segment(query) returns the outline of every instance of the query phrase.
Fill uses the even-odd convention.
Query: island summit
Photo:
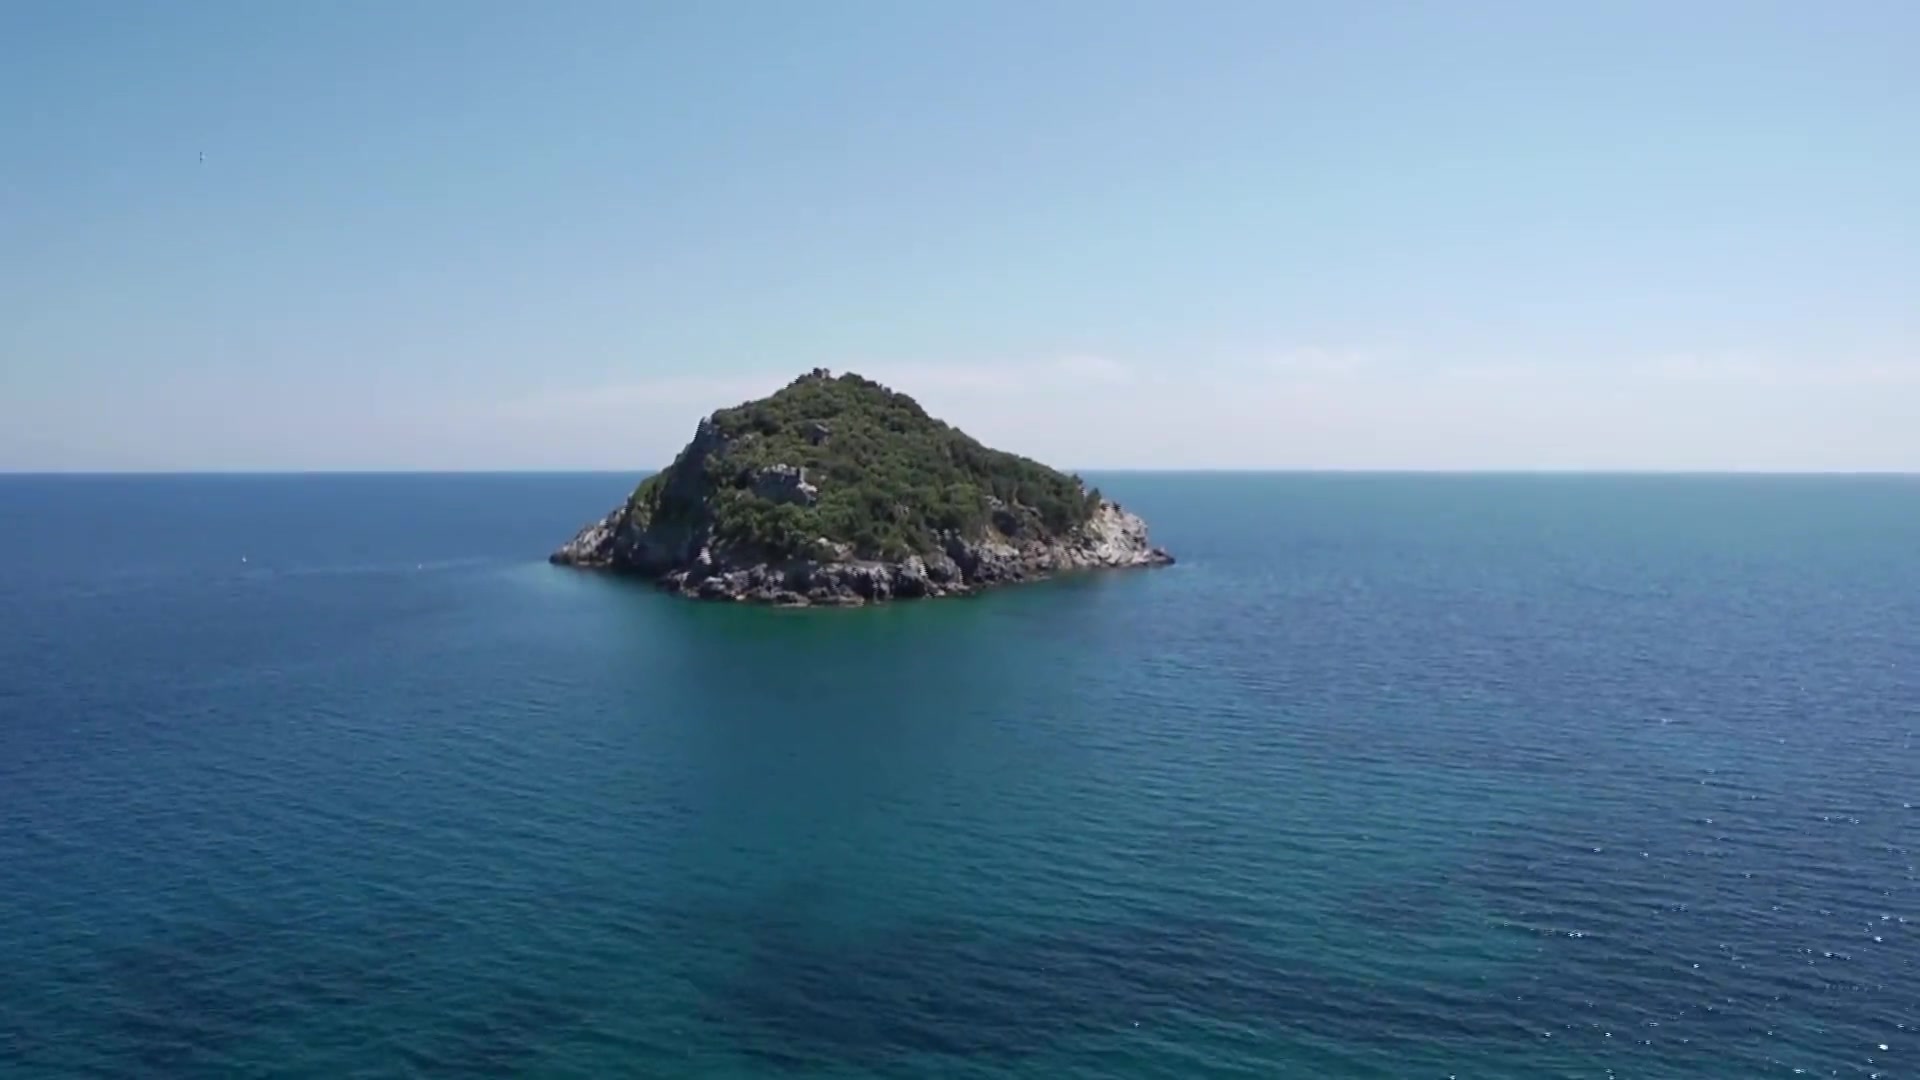
[[[927,413],[913,399],[860,376],[816,369],[764,399],[717,411],[699,423],[693,438],[667,468],[640,483],[627,501],[550,556],[553,563],[637,575],[693,597],[792,605],[851,605],[895,599],[963,595],[996,585],[1042,579],[1070,571],[1170,565],[1173,556],[1149,543],[1146,523],[1074,477],[1012,453],[993,450]]]

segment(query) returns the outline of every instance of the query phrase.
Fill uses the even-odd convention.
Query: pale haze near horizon
[[[880,378],[989,443],[1074,468],[1920,470],[1920,5],[1906,4],[1007,4],[708,5],[419,3],[100,5],[31,2],[0,12],[0,470],[647,469],[666,463],[704,413],[772,390],[816,365]]]

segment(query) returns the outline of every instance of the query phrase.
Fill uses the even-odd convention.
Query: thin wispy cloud
[[[1648,377],[1660,380],[1728,385],[1780,386],[1829,385],[1854,386],[1896,386],[1920,384],[1920,360],[1865,360],[1843,357],[1790,362],[1780,358],[1745,352],[1699,353],[1681,352],[1657,356],[1625,366],[1625,377]]]
[[[781,376],[748,374],[723,376],[675,375],[600,385],[545,389],[470,408],[477,413],[505,419],[537,420],[576,419],[586,415],[633,410],[684,406],[708,410],[722,406],[715,403],[732,403],[766,395],[781,385]]]
[[[1286,349],[1261,357],[1259,362],[1267,371],[1287,375],[1339,375],[1356,373],[1381,363],[1385,357],[1377,350],[1358,347],[1328,347],[1311,346]]]
[[[765,369],[754,372],[724,375],[670,374],[597,385],[550,387],[469,408],[477,414],[510,420],[577,420],[608,412],[692,408],[700,414],[770,394],[800,373],[792,370]],[[1055,392],[1087,385],[1125,385],[1139,377],[1133,366],[1111,358],[1086,353],[1027,360],[939,363],[913,361],[854,364],[833,370],[858,374],[915,396]]]
[[[1085,353],[1018,359],[853,362],[844,367],[914,396],[933,413],[994,444],[1073,467],[1504,468],[1521,461],[1538,468],[1909,468],[1920,464],[1889,439],[1901,410],[1900,397],[1920,387],[1920,366],[1890,360],[1795,362],[1747,351],[1668,352],[1596,362],[1498,360],[1458,362],[1358,346],[1309,345],[1182,364]],[[670,457],[706,412],[770,393],[798,372],[767,370],[737,375],[678,374],[608,385],[549,389],[499,403],[486,412],[500,438],[543,445],[581,465],[647,468]],[[1834,426],[1831,417],[1850,415],[1858,422]],[[1785,385],[1798,390],[1789,399],[1772,392]]]
[[[1070,468],[1602,469],[1920,469],[1911,431],[1920,409],[1920,364],[1893,357],[1786,358],[1750,350],[1670,351],[1589,362],[1511,359],[1469,361],[1352,345],[1306,345],[1231,356],[1127,358],[1091,352],[974,360],[854,360],[833,367],[867,376],[913,396],[934,414],[990,443]],[[24,460],[78,460],[101,468],[189,468],[241,457],[263,468],[600,468],[639,472],[668,462],[708,412],[772,393],[800,372],[763,367],[718,373],[680,372],[601,383],[554,380],[496,398],[449,399],[423,390],[362,401],[350,394],[246,399],[213,383],[181,388],[174,409],[118,409],[112,442],[66,439],[99,404],[51,402],[37,412],[50,423],[0,434],[0,448]],[[318,441],[333,448],[319,459],[300,449]]]

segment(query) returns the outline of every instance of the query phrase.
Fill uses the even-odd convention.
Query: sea
[[[1920,1077],[1920,477],[1138,473],[1089,477],[1148,521],[1179,564],[861,610],[772,610],[686,601],[638,583],[548,566],[543,557],[630,489],[630,475],[11,476],[0,478],[0,1076],[39,1077],[1701,1078]]]

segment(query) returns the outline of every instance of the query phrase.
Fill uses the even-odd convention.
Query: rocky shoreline
[[[814,369],[769,397],[715,412],[698,422],[695,433],[669,466],[641,482],[622,506],[587,527],[549,557],[552,563],[652,579],[673,592],[696,598],[787,605],[855,605],[893,600],[966,595],[986,588],[1084,570],[1161,566],[1173,557],[1149,542],[1146,523],[1073,476],[983,445],[933,417],[910,398],[859,376]]]
[[[1111,501],[1102,500],[1084,524],[1061,537],[1025,537],[1015,534],[969,539],[954,535],[943,536],[943,550],[893,561],[854,558],[841,551],[824,557],[768,561],[753,551],[732,551],[703,536],[660,538],[637,524],[626,506],[591,524],[548,558],[553,564],[647,577],[668,590],[693,598],[790,606],[824,605],[850,606],[894,600],[968,595],[993,586],[1034,581],[1083,570],[1138,568],[1171,565],[1174,556],[1149,543],[1145,521]],[[661,548],[663,538],[683,541],[677,551]]]

